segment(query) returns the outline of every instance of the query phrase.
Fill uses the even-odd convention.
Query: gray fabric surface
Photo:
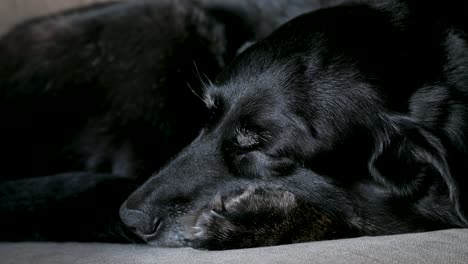
[[[424,263],[468,263],[468,228],[458,230],[447,230],[434,232],[380,237],[367,237],[329,241],[316,242],[265,248],[210,252],[184,248],[154,248],[138,245],[103,244],[85,243],[0,243],[0,264],[23,264],[27,263],[42,264],[71,263],[81,264],[106,263],[112,264],[181,263],[250,263],[258,264],[267,263]]]

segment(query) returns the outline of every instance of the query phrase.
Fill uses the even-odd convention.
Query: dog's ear
[[[438,181],[446,184],[450,198],[454,205],[457,212],[463,221],[467,222],[460,199],[459,184],[452,176],[447,161],[446,151],[439,138],[409,120],[402,120],[396,122],[393,131],[385,135],[380,136],[376,144],[375,150],[369,162],[369,171],[374,180],[393,191],[396,194],[402,197],[412,198],[417,198],[425,194],[428,189]]]
[[[375,151],[372,156],[369,165],[369,169],[372,177],[381,184],[389,188],[398,195],[405,196],[410,196],[414,195],[418,192],[424,191],[425,185],[429,184],[433,177],[440,175],[447,177],[449,173],[447,165],[444,159],[444,151],[440,146],[425,135],[423,131],[416,128],[405,128],[395,133],[386,136],[384,140],[377,141]]]

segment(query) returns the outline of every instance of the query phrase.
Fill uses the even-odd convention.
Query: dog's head
[[[355,6],[321,11],[300,17],[288,23],[264,40],[250,47],[233,62],[205,92],[202,97],[209,113],[208,122],[198,137],[164,168],[130,196],[121,209],[122,220],[150,244],[169,246],[191,245],[212,248],[220,248],[265,245],[367,234],[373,235],[435,229],[450,226],[464,225],[458,211],[456,182],[451,175],[442,142],[428,122],[435,124],[436,112],[422,109],[443,104],[447,96],[445,88],[422,84],[432,80],[440,66],[438,58],[426,58],[427,54],[438,54],[438,44],[430,42],[419,48],[416,44],[434,40],[430,34],[414,39],[402,29],[392,24],[388,14],[364,6]],[[257,237],[249,238],[247,230],[253,230]],[[205,242],[215,237],[216,243]],[[224,221],[226,217],[236,218],[231,221]],[[276,222],[270,226],[264,222]],[[282,225],[280,218],[287,223]]]

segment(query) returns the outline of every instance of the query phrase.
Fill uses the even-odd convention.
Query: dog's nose
[[[152,217],[144,211],[137,209],[131,209],[126,207],[124,203],[120,209],[120,217],[124,224],[135,231],[136,234],[140,236],[144,239],[150,236],[155,235],[161,222],[159,218]]]

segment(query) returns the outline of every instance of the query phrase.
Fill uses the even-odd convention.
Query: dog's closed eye
[[[237,127],[235,133],[235,143],[234,141],[235,146],[236,146],[242,150],[250,150],[256,147],[260,144],[261,140],[261,138],[259,134],[247,129],[243,127]]]

